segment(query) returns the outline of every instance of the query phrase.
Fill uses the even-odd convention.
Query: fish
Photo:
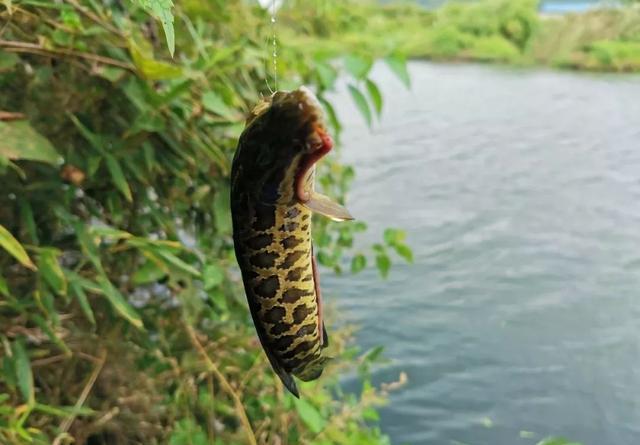
[[[309,88],[302,86],[292,91],[278,91],[260,101],[252,110],[241,133],[231,167],[230,201],[234,248],[249,308],[259,340],[271,366],[288,391],[296,397],[300,397],[294,376],[304,382],[319,378],[330,358],[323,353],[329,341],[324,324],[317,265],[314,254],[311,236],[312,213],[323,215],[339,222],[354,219],[345,207],[315,190],[315,171],[317,162],[331,151],[333,143],[320,102]]]

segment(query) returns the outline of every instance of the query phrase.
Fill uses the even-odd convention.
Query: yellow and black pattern
[[[257,108],[259,114],[249,119],[247,127],[241,136],[232,167],[231,201],[235,251],[242,275],[249,306],[260,340],[272,366],[287,388],[298,397],[298,392],[292,374],[304,381],[319,378],[327,359],[321,353],[327,342],[321,318],[321,305],[313,257],[311,237],[311,211],[296,198],[295,183],[305,156],[309,152],[308,142],[317,127],[317,109],[297,90],[292,93],[279,93]],[[313,180],[313,169],[304,180],[310,184]],[[277,102],[278,94],[289,94],[281,101]]]

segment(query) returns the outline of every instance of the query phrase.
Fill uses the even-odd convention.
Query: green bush
[[[464,50],[470,46],[473,39],[469,36],[452,25],[436,25],[430,32],[427,37],[425,42],[426,54],[436,58],[452,58],[458,55]]]
[[[619,71],[628,71],[640,69],[640,42],[622,41],[598,41],[593,43],[586,48],[586,53],[597,62],[597,67],[603,69],[613,69]]]
[[[174,24],[166,2],[144,2],[150,9],[108,1],[40,2],[13,0],[0,13],[3,25],[0,58],[0,259],[0,444],[149,444],[334,443],[388,443],[384,435],[363,422],[385,398],[367,382],[369,357],[346,345],[351,333],[344,329],[333,334],[331,354],[341,359],[320,381],[302,385],[303,401],[293,400],[274,379],[251,325],[232,250],[228,185],[230,162],[246,113],[266,89],[269,19],[265,11],[242,2],[186,0],[177,5]],[[411,259],[400,232],[369,251],[353,251],[353,237],[367,227],[361,222],[337,225],[320,219],[313,232],[325,264],[339,272],[350,257],[356,271],[382,257],[382,273],[388,272],[390,250]],[[339,124],[323,93],[334,85],[338,64],[286,47],[279,61],[282,88],[303,83],[315,86],[337,132]],[[319,175],[324,191],[342,200],[354,171],[333,158],[324,163]],[[350,79],[363,111],[378,110],[383,102],[365,69]],[[364,389],[358,396],[341,394],[337,378],[360,366]],[[390,62],[403,73],[402,59],[390,58]],[[148,12],[165,18],[162,27]],[[175,37],[175,58],[168,55]]]
[[[476,60],[508,62],[517,60],[520,55],[520,53],[516,47],[508,41],[501,37],[497,36],[491,36],[474,40],[469,51],[470,57]]]

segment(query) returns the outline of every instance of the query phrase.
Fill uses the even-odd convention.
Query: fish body
[[[326,132],[322,111],[316,98],[308,89],[302,87],[292,92],[277,92],[256,106],[240,138],[232,164],[231,181],[231,206],[234,246],[250,310],[259,339],[274,370],[289,391],[299,397],[298,390],[293,375],[304,381],[314,380],[320,376],[328,359],[322,352],[328,341],[322,318],[322,305],[311,237],[311,222],[312,210],[339,220],[352,219],[345,209],[314,190],[315,163],[331,149],[331,140]]]

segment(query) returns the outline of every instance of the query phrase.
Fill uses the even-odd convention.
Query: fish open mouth
[[[323,128],[318,126],[313,132],[308,141],[308,150],[304,155],[302,159],[296,176],[295,185],[296,196],[300,202],[304,203],[310,199],[311,177],[313,173],[313,168],[320,159],[330,152],[333,146],[333,142],[330,136]]]
[[[296,197],[300,202],[305,203],[310,199],[312,177],[315,165],[319,160],[330,152],[333,147],[333,142],[325,127],[323,111],[318,100],[312,92],[305,87],[301,87],[298,91],[302,95],[301,100],[301,107],[309,111],[310,115],[309,119],[311,131],[305,140],[306,149],[299,166],[294,184]]]

